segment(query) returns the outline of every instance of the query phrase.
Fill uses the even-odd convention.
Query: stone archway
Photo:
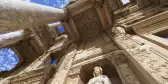
[[[112,82],[112,84],[141,84],[139,80],[139,77],[138,79],[136,73],[135,75],[129,63],[130,62],[127,58],[127,57],[124,53],[120,53],[123,51],[121,51],[116,53],[114,52],[112,52],[98,56],[94,58],[84,60],[80,60],[82,61],[78,63],[74,63],[74,64],[71,68],[68,76],[69,76],[67,83],[68,84],[87,84],[90,79],[93,78],[93,70],[95,66],[99,66],[102,67],[103,71],[103,75],[105,75],[109,77]]]
[[[101,59],[103,60],[99,60],[97,61],[83,66],[80,71],[80,77],[83,83],[84,84],[88,84],[86,83],[90,80],[89,79],[93,78],[93,69],[95,66],[99,66],[102,67],[103,71],[103,75],[104,75],[108,76],[112,83],[113,84],[123,84],[121,80],[115,67],[111,62],[110,60],[106,59]]]

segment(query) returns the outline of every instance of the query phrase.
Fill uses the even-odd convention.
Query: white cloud
[[[32,0],[23,0],[26,1],[30,2]]]
[[[130,0],[122,0],[123,4],[126,4],[130,2]]]
[[[45,4],[49,4],[49,0],[44,0]]]
[[[62,8],[66,5],[62,4],[61,3],[60,8]]]

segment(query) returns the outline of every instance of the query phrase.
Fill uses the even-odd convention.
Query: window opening
[[[17,67],[15,66],[19,63],[19,59],[17,55],[11,48],[5,47],[3,48],[1,48],[0,51],[0,72],[5,71],[9,71],[13,69],[15,67]]]

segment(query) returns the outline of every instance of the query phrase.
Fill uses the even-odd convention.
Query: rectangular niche
[[[164,30],[153,34],[155,35],[168,40],[168,29]]]

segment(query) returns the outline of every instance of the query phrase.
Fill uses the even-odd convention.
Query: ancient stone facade
[[[36,13],[35,10],[31,10],[32,13],[41,14],[47,11],[47,15],[53,14],[55,18],[46,15],[47,20],[44,18],[30,17],[35,19],[39,22],[44,19],[40,24],[32,24],[28,22],[21,22],[25,23],[20,26],[31,27],[27,28],[28,36],[24,37],[19,41],[7,46],[12,48],[18,55],[21,61],[12,71],[8,72],[0,72],[0,75],[2,75],[2,80],[0,80],[0,83],[5,84],[88,84],[89,79],[93,78],[93,69],[96,65],[102,67],[104,75],[107,75],[113,84],[168,84],[168,54],[165,52],[168,52],[168,42],[167,38],[168,26],[168,21],[167,0],[130,0],[130,2],[124,5],[121,0],[72,0],[63,10],[59,9],[47,8],[41,11],[37,8],[40,12]],[[59,25],[63,25],[65,31],[64,33],[60,33],[57,28]],[[60,23],[50,24],[46,24],[46,21],[50,22],[54,20],[60,20]],[[14,26],[9,29],[2,29],[1,32],[12,30],[18,30],[14,28],[17,26]],[[40,6],[38,7],[43,7],[43,6],[32,4],[33,7]],[[17,12],[24,11],[19,9],[15,11]],[[0,7],[5,4],[0,3]],[[15,23],[16,25],[20,25],[21,23]],[[61,18],[58,17],[62,12]],[[25,26],[29,24],[34,26]],[[56,60],[55,64],[51,63]],[[9,7],[13,8],[13,4]],[[11,16],[15,17],[15,13]],[[23,4],[29,4],[28,2]],[[25,10],[28,12],[30,10]]]

